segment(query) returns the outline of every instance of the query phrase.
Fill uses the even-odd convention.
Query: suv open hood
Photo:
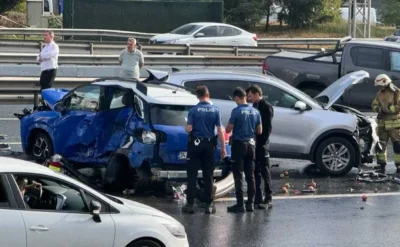
[[[369,78],[369,73],[363,70],[359,70],[361,71],[356,71],[348,74],[340,78],[315,97],[314,99],[324,104],[324,109],[328,109],[348,90],[354,85],[364,82],[366,78]]]

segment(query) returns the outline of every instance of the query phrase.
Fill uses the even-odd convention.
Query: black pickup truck
[[[352,37],[347,37],[339,40],[334,50],[315,53],[283,51],[269,56],[264,60],[262,72],[265,74],[271,74],[308,94],[309,96],[314,97],[339,78],[353,71],[364,70],[368,72],[371,77],[364,83],[355,85],[342,96],[340,104],[349,106],[363,110],[370,110],[371,104],[376,94],[377,90],[374,86],[374,80],[378,74],[385,73],[391,77],[396,86],[400,87],[400,59],[400,43],[384,41],[350,39]]]

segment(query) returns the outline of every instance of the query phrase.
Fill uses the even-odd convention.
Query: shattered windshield
[[[170,32],[172,34],[189,35],[193,33],[201,27],[202,26],[198,25],[189,24],[180,27]]]
[[[170,105],[153,105],[151,108],[150,113],[150,117],[152,124],[162,125],[179,126],[185,126],[187,121],[188,112],[193,106]]]

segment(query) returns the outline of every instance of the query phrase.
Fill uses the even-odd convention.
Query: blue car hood
[[[64,89],[60,89],[48,88],[50,89],[46,89],[42,90],[41,94],[42,98],[49,106],[49,107],[53,109],[53,106],[66,95],[69,91],[70,90]]]

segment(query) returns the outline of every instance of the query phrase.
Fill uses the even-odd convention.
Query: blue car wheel
[[[53,146],[52,142],[50,138],[46,133],[40,132],[39,132],[31,139],[30,146],[31,148],[30,153],[34,156],[35,160],[41,162],[49,158],[53,155]]]

